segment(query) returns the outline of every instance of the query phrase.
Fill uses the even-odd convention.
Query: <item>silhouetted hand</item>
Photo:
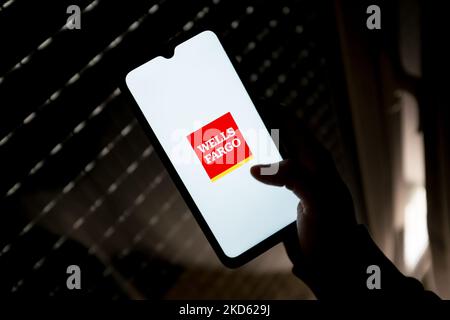
[[[298,244],[299,244],[303,261],[309,265],[313,266],[327,259],[324,255],[329,254],[330,250],[340,250],[347,240],[347,236],[356,225],[353,202],[350,192],[340,177],[331,156],[312,136],[309,131],[305,129],[292,117],[284,117],[280,132],[280,136],[288,139],[287,147],[291,158],[280,162],[278,172],[273,175],[261,175],[261,167],[269,165],[259,165],[251,167],[251,173],[255,178],[263,183],[280,187],[284,186],[293,191],[299,198],[297,226],[299,243],[292,243],[296,238],[291,235],[290,240],[284,241],[289,257],[294,261],[299,259]]]

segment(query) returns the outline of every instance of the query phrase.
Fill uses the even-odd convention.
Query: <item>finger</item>
[[[308,190],[312,187],[309,183],[309,179],[304,175],[300,174],[298,167],[295,166],[295,162],[290,159],[288,159],[274,164],[264,165],[257,165],[252,167],[250,171],[254,178],[259,181],[266,184],[276,186],[284,186],[295,193],[298,197],[304,200],[310,197],[307,195],[309,194]],[[269,175],[264,173],[263,169],[266,169],[270,166],[278,166],[278,170],[273,174]]]
[[[302,251],[300,245],[297,227],[298,226],[294,223],[287,227],[283,236],[283,243],[288,256],[294,265],[301,265],[303,260]]]
[[[288,160],[284,160],[277,163],[270,164],[256,165],[251,168],[251,173],[255,179],[261,182],[269,185],[280,186],[284,186],[289,182],[293,180],[292,163]],[[273,174],[265,174],[264,171],[268,172],[273,171]],[[275,168],[272,170],[265,170],[270,167]],[[278,170],[275,169],[278,167]]]

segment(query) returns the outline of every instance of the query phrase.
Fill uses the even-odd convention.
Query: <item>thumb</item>
[[[298,197],[303,199],[307,194],[308,187],[306,184],[306,179],[301,179],[300,175],[296,167],[291,159],[287,159],[273,164],[256,165],[251,167],[250,171],[253,177],[257,180],[261,182],[269,185],[278,186],[286,186],[286,188],[294,192]]]

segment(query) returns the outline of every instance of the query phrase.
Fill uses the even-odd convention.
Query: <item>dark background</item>
[[[312,293],[290,273],[290,263],[280,245],[240,269],[228,270],[219,263],[134,116],[129,98],[120,91],[126,72],[166,51],[170,42],[207,29],[215,30],[237,67],[252,96],[275,108],[290,108],[303,120],[332,154],[355,199],[359,223],[365,223],[384,252],[404,271],[404,221],[401,217],[405,200],[402,107],[406,93],[416,101],[414,105],[420,115],[415,131],[423,135],[427,194],[430,244],[411,274],[423,280],[426,286],[446,295],[449,268],[448,247],[449,228],[447,196],[448,158],[447,102],[441,78],[448,63],[437,32],[442,28],[439,17],[444,8],[414,1],[309,1],[299,0],[257,1],[203,0],[195,1],[155,0],[123,1],[50,1],[2,0],[0,15],[0,291],[3,295],[88,296],[113,298],[313,298]],[[66,290],[66,267],[71,264],[80,265],[82,272],[82,291]],[[375,3],[382,9],[382,30],[366,29],[366,6]],[[66,30],[66,9],[72,3],[81,7],[81,30]]]

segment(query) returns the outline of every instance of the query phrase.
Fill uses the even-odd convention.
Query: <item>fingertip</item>
[[[251,173],[253,177],[257,178],[260,177],[261,173],[261,168],[265,165],[255,165],[250,168],[250,173]]]

